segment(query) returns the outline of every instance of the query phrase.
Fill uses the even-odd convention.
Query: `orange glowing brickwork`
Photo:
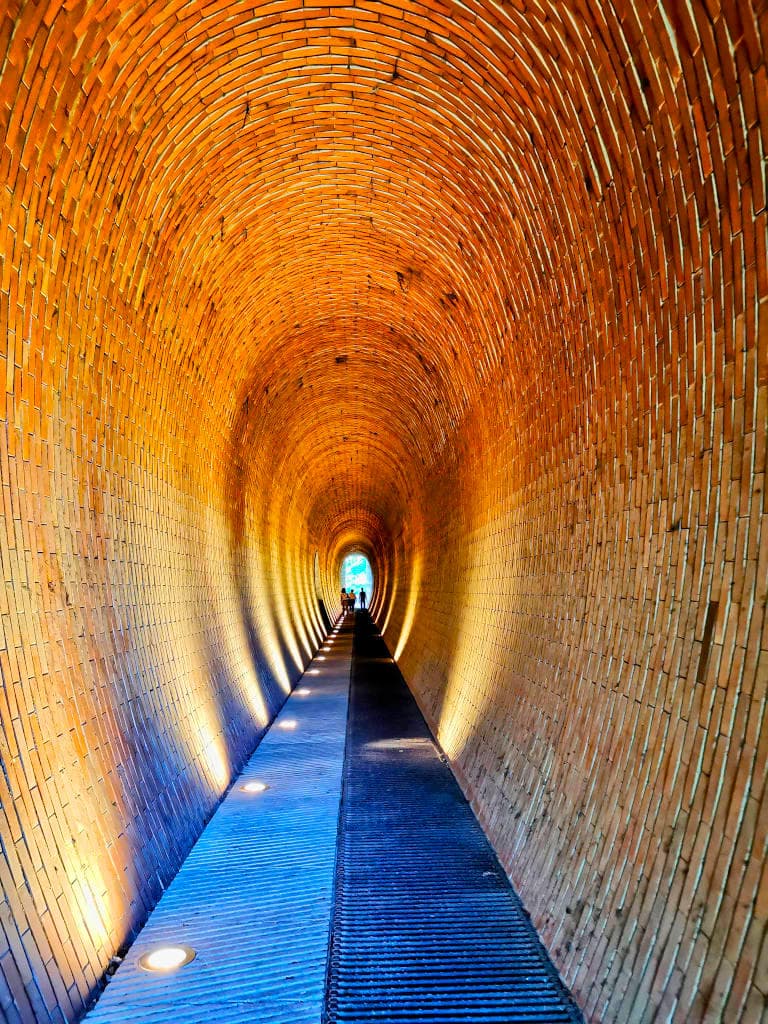
[[[768,150],[765,1],[603,0],[296,5],[292,1],[6,2],[0,15],[0,328],[0,471],[2,482],[0,637],[0,878],[8,906],[0,933],[0,1016],[17,1021],[77,1018],[111,959],[145,917],[324,634],[318,600],[337,613],[339,566],[350,549],[369,557],[376,581],[374,613],[566,980],[592,1022],[762,1021],[766,1012],[768,885],[765,863],[768,534],[764,519],[768,388],[768,276],[764,156]]]

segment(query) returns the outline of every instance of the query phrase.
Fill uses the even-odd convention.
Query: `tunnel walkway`
[[[351,627],[335,638],[331,652],[320,653],[292,693],[150,917],[99,1001],[86,1018],[89,1024],[249,1024],[317,1024],[322,1014],[344,752],[352,638]],[[143,954],[174,943],[189,946],[197,952],[194,961],[171,973],[150,974],[137,964]],[[263,792],[243,791],[250,782],[270,787]]]
[[[358,615],[355,642],[327,1002],[328,1022],[507,1022],[564,1022],[581,1020],[440,751],[381,636],[368,616]]]
[[[182,1024],[272,1022],[298,1024],[430,1021],[439,1024],[494,1022],[575,1022],[581,1020],[409,692],[375,625],[366,614],[358,614],[353,628],[350,618],[331,636],[223,802],[87,1020],[89,1024],[158,1024],[171,1019]],[[172,973],[151,974],[138,965],[143,954],[166,944],[182,944],[196,951],[194,960]],[[249,793],[243,787],[257,782],[269,788]]]

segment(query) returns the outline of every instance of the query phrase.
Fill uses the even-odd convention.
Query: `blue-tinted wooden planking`
[[[319,1024],[323,1006],[347,712],[351,642],[351,631],[343,632],[325,661],[315,661],[297,688],[311,688],[310,696],[292,694],[240,777],[225,798],[99,1000],[86,1018],[88,1024],[258,1024]],[[152,975],[137,967],[138,957],[147,950],[166,943],[183,943],[197,950],[195,960],[170,975]],[[254,777],[270,786],[263,794],[246,794],[238,787]],[[297,729],[284,732],[279,726],[285,719],[296,719]]]

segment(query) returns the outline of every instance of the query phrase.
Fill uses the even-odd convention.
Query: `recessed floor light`
[[[246,783],[240,786],[241,791],[249,793],[261,793],[265,791],[269,788],[267,784],[254,780]]]
[[[196,951],[186,945],[170,945],[156,948],[147,952],[138,958],[138,964],[143,970],[153,973],[166,973],[177,969],[185,965],[194,959],[196,955]]]
[[[310,669],[307,671],[307,675],[308,674],[316,676],[320,674],[320,670],[318,669]]]
[[[278,727],[285,730],[292,730],[296,728],[297,724],[295,720],[290,719],[286,719],[279,722]]]
[[[311,689],[304,687],[300,687],[295,690],[295,693],[300,696],[307,696],[312,693]]]

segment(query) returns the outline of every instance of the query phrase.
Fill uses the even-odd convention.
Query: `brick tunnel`
[[[0,15],[2,175],[0,464],[2,477],[0,640],[0,1017],[11,1024],[73,1024],[91,1006],[248,760],[274,736],[270,726],[339,619],[339,567],[350,552],[366,556],[374,573],[371,619],[397,666],[568,990],[588,1022],[768,1022],[768,910],[766,750],[768,540],[765,488],[768,393],[768,292],[765,159],[768,137],[765,0],[336,0],[316,6],[291,0],[7,0]]]

